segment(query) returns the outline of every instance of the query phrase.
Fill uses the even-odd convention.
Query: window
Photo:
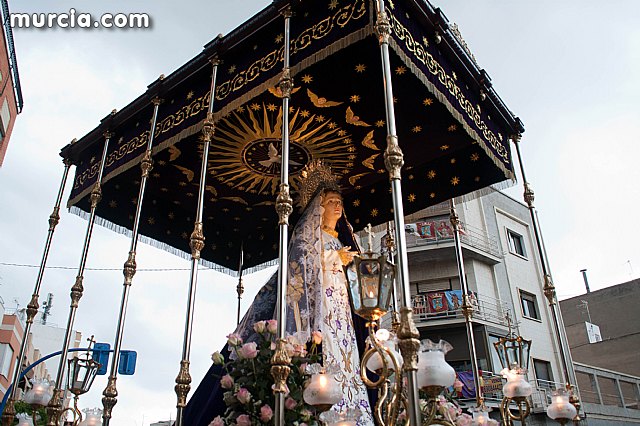
[[[8,344],[4,343],[0,345],[0,372],[5,378],[9,378],[11,373],[10,369],[13,356],[13,350]]]
[[[548,389],[552,389],[555,387],[553,382],[554,382],[551,366],[549,362],[543,360],[533,359],[534,370],[537,381],[538,387]]]
[[[525,292],[520,289],[520,296],[522,308],[522,312],[524,316],[530,318],[534,319],[539,320],[541,319],[537,305],[536,296],[530,293]]]
[[[523,236],[514,232],[514,231],[507,229],[507,235],[509,250],[512,253],[526,258],[526,254]]]

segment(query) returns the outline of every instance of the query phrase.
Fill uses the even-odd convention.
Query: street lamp
[[[32,387],[25,394],[23,398],[24,402],[31,406],[32,410],[33,424],[36,424],[37,410],[47,406],[52,396],[52,388],[47,380],[36,379],[32,381]]]
[[[421,344],[418,363],[418,387],[427,394],[427,399],[426,404],[423,408],[424,424],[429,425],[433,424],[448,425],[453,425],[450,421],[443,419],[436,419],[438,408],[438,397],[446,387],[453,386],[456,376],[455,370],[445,360],[445,354],[454,348],[447,342],[441,339],[437,344],[428,339],[424,339]]]
[[[530,413],[531,405],[528,399],[532,393],[532,386],[526,381],[526,375],[529,361],[529,357],[531,345],[531,340],[527,340],[510,331],[509,336],[500,338],[494,345],[499,357],[503,370],[500,372],[507,381],[503,388],[503,398],[500,407],[503,425],[508,426],[512,426],[514,420],[518,420],[525,425],[525,419]],[[510,406],[512,402],[516,403],[518,410],[517,414],[511,411]],[[510,319],[506,317],[509,324],[509,329],[511,329]]]
[[[562,425],[564,425],[576,417],[577,413],[576,407],[571,403],[570,398],[571,394],[569,389],[559,388],[552,393],[552,403],[547,408],[547,414],[551,419],[555,420]]]

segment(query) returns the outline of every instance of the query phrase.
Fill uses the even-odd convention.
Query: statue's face
[[[325,223],[335,223],[342,216],[343,210],[343,203],[341,195],[335,192],[327,192],[323,198],[322,204],[324,208],[323,218]]]

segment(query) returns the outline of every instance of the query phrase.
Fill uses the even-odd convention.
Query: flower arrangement
[[[221,354],[217,352],[212,355],[213,364],[222,365],[226,374],[220,377],[221,387],[226,390],[223,396],[224,401],[227,407],[224,415],[215,417],[209,426],[244,426],[273,424],[275,398],[272,390],[273,380],[270,370],[272,357],[275,351],[275,341],[277,330],[277,320],[255,322],[254,329],[259,337],[257,342],[244,343],[240,336],[233,334],[226,336],[232,359],[226,362]],[[319,362],[318,346],[322,343],[322,333],[314,332],[307,352],[307,345],[300,343],[293,337],[289,337],[285,347],[291,359],[291,370],[287,380],[288,392],[285,396],[285,424],[297,426],[320,426],[319,422],[313,408],[303,401],[303,393],[305,382],[309,377],[306,368],[307,364]]]

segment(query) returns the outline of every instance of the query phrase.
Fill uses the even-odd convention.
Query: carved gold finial
[[[80,300],[83,294],[83,275],[78,275],[73,286],[72,287],[70,295],[71,299],[71,307],[76,308],[78,307],[79,300]]]
[[[276,341],[276,349],[271,361],[272,366],[271,369],[271,373],[274,379],[273,390],[274,394],[282,393],[286,393],[288,389],[286,384],[290,369],[289,365],[291,360],[287,353],[285,348],[286,342],[283,338]]]
[[[189,368],[190,362],[187,360],[181,360],[180,365],[180,370],[178,375],[175,380],[176,384],[174,389],[178,398],[177,407],[180,408],[184,408],[186,405],[186,399],[191,387],[190,384],[192,380],[189,372]]]
[[[47,417],[48,419],[47,426],[57,426],[60,414],[62,410],[62,404],[64,391],[57,388],[53,390],[53,394],[46,408]]]
[[[96,182],[93,189],[92,190],[90,195],[91,207],[93,209],[95,209],[100,201],[101,201],[102,196],[102,192],[100,182]]]
[[[145,153],[142,160],[141,161],[140,165],[142,172],[142,177],[146,179],[149,175],[149,174],[153,167],[153,160],[151,156],[152,154],[150,149],[145,152]]]
[[[13,426],[16,414],[13,398],[9,398],[9,399],[4,409],[2,416],[2,426]]]
[[[209,112],[208,112],[206,117],[204,121],[202,130],[203,136],[205,142],[210,142],[215,132],[215,123],[213,115],[213,113]]]
[[[378,37],[380,44],[388,44],[391,31],[391,25],[385,10],[382,10],[377,13],[377,18],[375,24],[375,31]]]
[[[290,69],[288,68],[284,68],[282,74],[278,83],[278,86],[282,94],[282,98],[290,98],[291,93],[293,88],[293,80],[290,73]]]
[[[59,212],[60,210],[59,206],[55,206],[51,215],[50,216],[48,221],[49,225],[49,231],[53,231],[59,222],[60,218]]]
[[[103,393],[102,404],[103,402],[103,418],[110,419],[112,415],[112,408],[116,405],[117,401],[118,392],[116,386],[116,377],[110,376],[108,380],[108,384]]]
[[[340,192],[340,188],[338,178],[333,174],[330,166],[326,164],[321,160],[314,160],[305,167],[301,173],[301,180],[299,194],[298,205],[303,209],[319,191],[325,189]]]
[[[124,264],[123,273],[125,280],[124,285],[131,285],[134,274],[135,276],[137,266],[135,258],[137,253],[134,251],[130,251],[127,260]]]
[[[415,325],[412,315],[412,309],[408,307],[402,307],[400,310],[400,324],[397,330],[398,343],[404,362],[404,371],[417,371],[418,365],[418,351],[420,346],[419,333]]]
[[[293,210],[293,201],[290,196],[289,185],[285,183],[280,184],[280,190],[278,195],[276,199],[276,205],[275,207],[279,217],[279,225],[288,225],[288,219]]]
[[[401,169],[404,164],[403,153],[398,143],[398,137],[395,135],[387,135],[387,146],[384,155],[384,160],[385,166],[389,174],[390,180],[397,180],[401,179]]]
[[[220,65],[223,62],[216,56],[215,56],[210,59],[210,63],[215,67]],[[222,37],[222,34],[219,34],[218,37]]]
[[[544,294],[548,301],[550,306],[556,304],[556,292],[555,287],[549,274],[544,275],[544,281],[545,283],[543,289]]]
[[[527,204],[530,208],[534,208],[534,198],[535,200],[534,192],[528,182],[524,182],[524,198]]]
[[[161,104],[163,101],[163,99],[158,96],[154,96],[151,101],[152,105],[156,106]]]
[[[282,10],[281,14],[285,19],[287,18],[291,18],[293,14],[290,6],[287,6],[286,8]]]
[[[38,311],[39,307],[38,298],[39,300],[39,296],[36,292],[32,296],[31,300],[27,306],[26,313],[27,311],[27,318],[26,322],[29,324],[32,324],[35,317]]]
[[[158,80],[162,81],[163,80],[165,79],[165,75],[164,74],[160,74],[158,78]]]
[[[473,317],[474,307],[471,301],[469,294],[464,294],[463,297],[463,302],[461,308],[461,310],[467,321],[471,321]]]
[[[204,244],[205,238],[203,234],[203,222],[194,222],[194,229],[190,237],[190,247],[192,251],[192,259],[200,259],[201,252],[204,247],[205,243]]]

